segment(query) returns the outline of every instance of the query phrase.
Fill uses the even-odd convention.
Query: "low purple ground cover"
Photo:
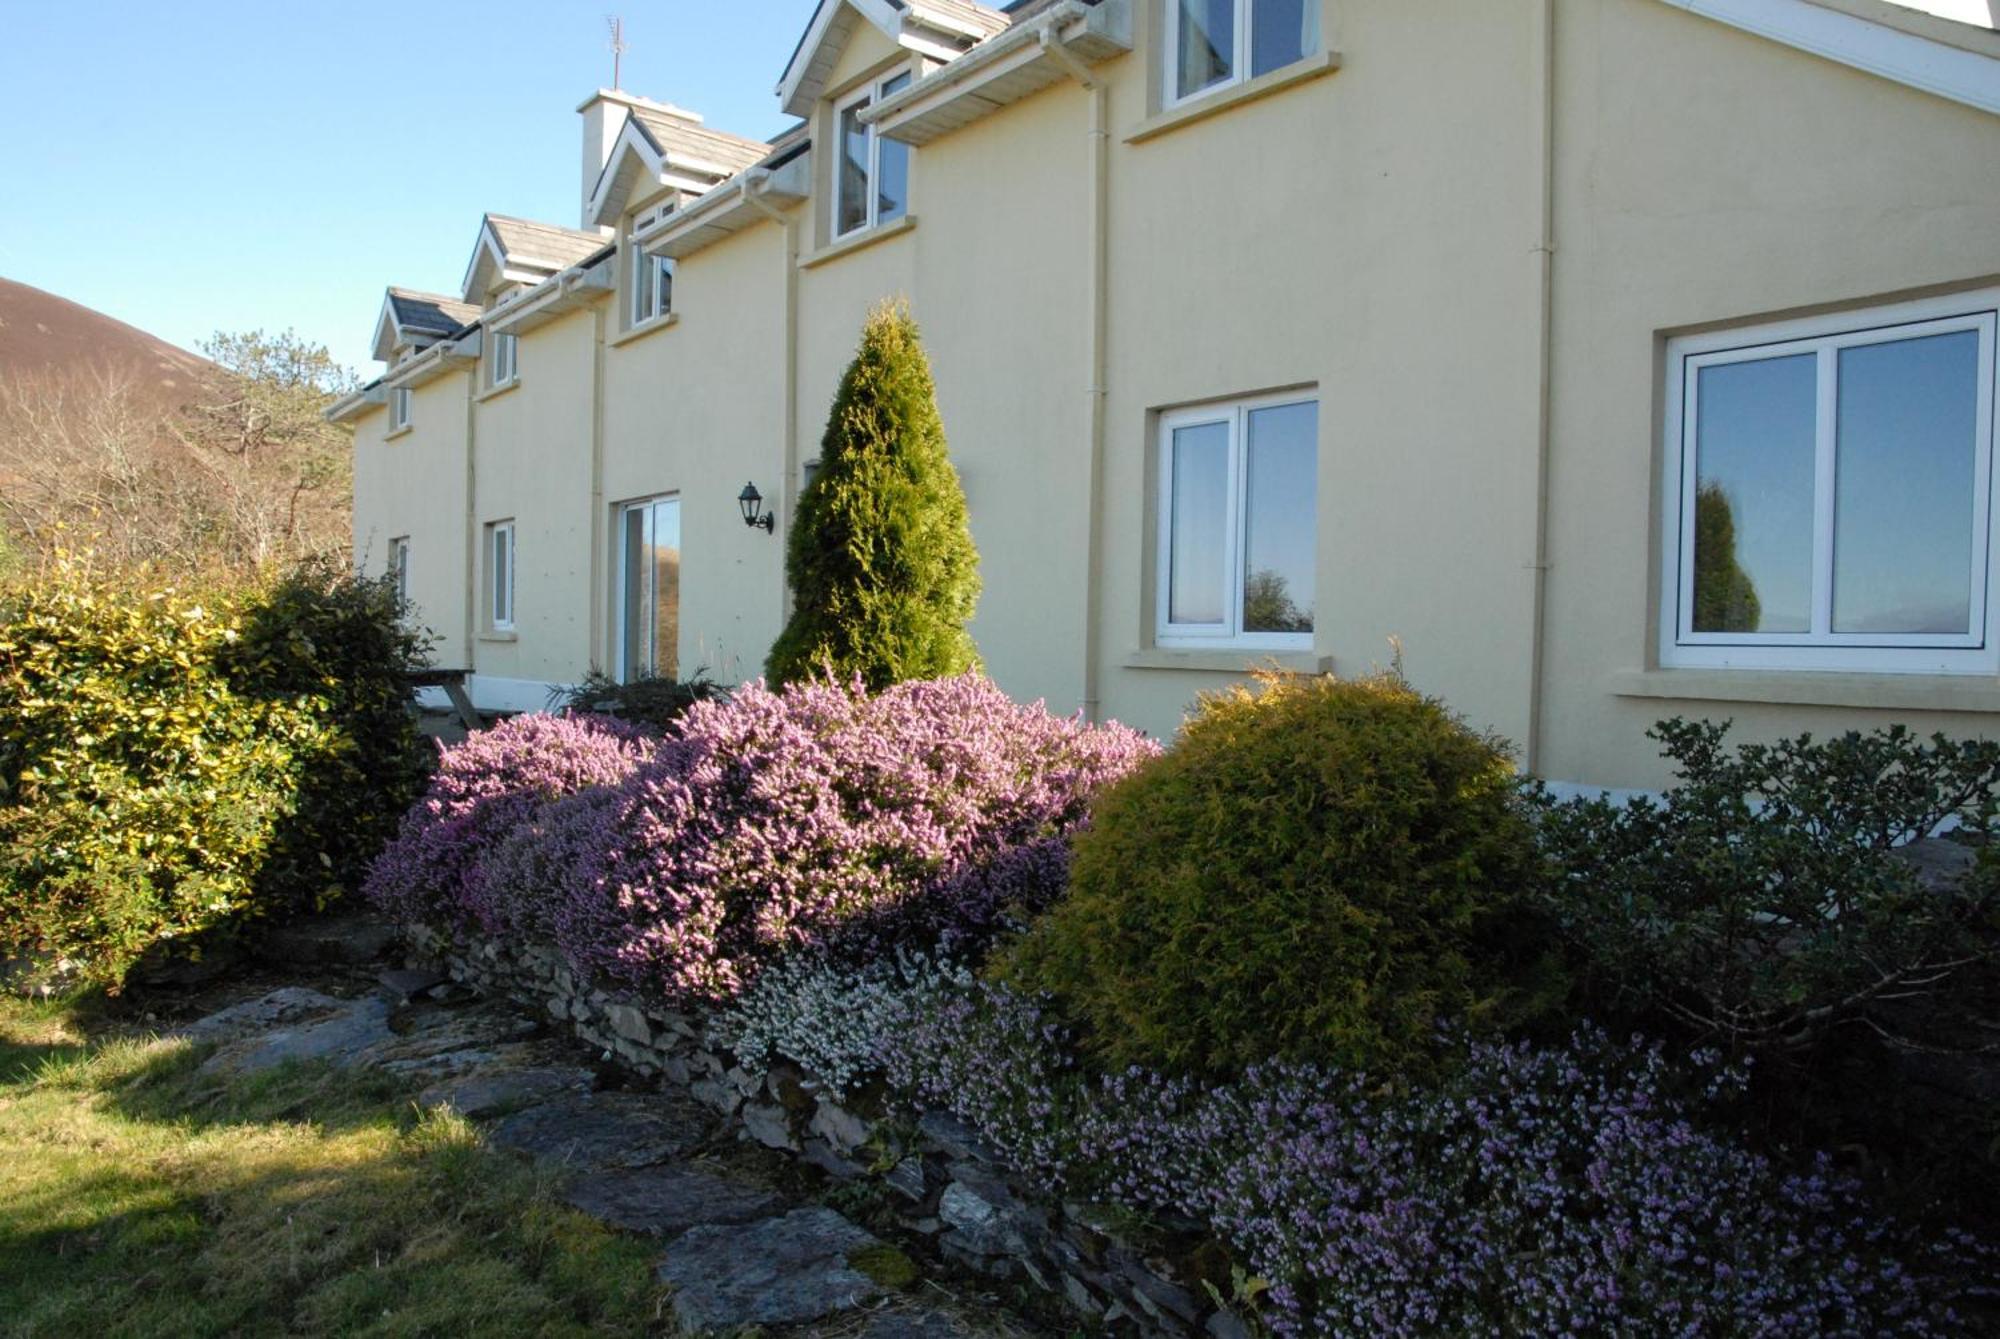
[[[1959,1234],[1924,1239],[1901,1231],[1870,1208],[1858,1185],[1822,1164],[1805,1173],[1788,1172],[1703,1119],[1743,1078],[1701,1055],[1675,1071],[1660,1048],[1583,1028],[1560,1047],[1452,1040],[1462,1062],[1443,1081],[1412,1090],[1303,1065],[1257,1067],[1231,1083],[1205,1085],[1138,1071],[1090,1079],[1077,1069],[1070,1037],[1039,1003],[990,984],[947,1002],[928,997],[884,1033],[880,1056],[894,1086],[920,1103],[952,1110],[1017,1163],[1073,1193],[1208,1223],[1265,1286],[1262,1316],[1278,1335],[1417,1336],[1429,1335],[1842,1336],[1960,1334],[1967,1328],[1952,1306],[1964,1287],[1994,1277],[1995,1256]]]

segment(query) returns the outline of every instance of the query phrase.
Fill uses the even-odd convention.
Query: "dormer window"
[[[412,390],[408,387],[391,388],[389,395],[390,425],[392,431],[401,431],[410,427],[412,420]]]
[[[906,71],[866,87],[840,104],[837,110],[839,151],[835,196],[835,236],[841,237],[902,218],[908,209],[910,146],[881,137],[873,127],[862,123],[859,116],[868,107],[910,85],[911,75]]]
[[[1169,107],[1276,70],[1319,53],[1321,0],[1162,0],[1166,8],[1166,75],[1164,103]]]
[[[489,361],[489,385],[497,389],[511,384],[517,379],[517,336],[509,333],[492,333]]]
[[[631,248],[631,325],[636,328],[660,319],[671,311],[674,262],[670,257],[649,255],[634,243]]]

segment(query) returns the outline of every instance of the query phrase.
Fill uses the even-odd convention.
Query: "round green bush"
[[[1533,869],[1532,836],[1504,744],[1476,732],[1396,677],[1346,680],[1277,676],[1204,699],[1174,748],[1102,794],[1076,844],[1071,891],[1009,954],[999,970],[1017,986],[1052,994],[1092,1033],[1092,1045],[1110,1062],[1218,1075],[1270,1058],[1321,1061],[1395,1074],[1424,1068],[1440,1022],[1483,1028],[1524,1018],[1554,997],[1561,975],[1524,908]]]

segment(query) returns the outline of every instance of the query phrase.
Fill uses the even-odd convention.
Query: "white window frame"
[[[393,588],[400,602],[407,603],[409,598],[410,537],[406,535],[390,538],[388,545],[388,573],[393,579]]]
[[[882,137],[873,124],[864,127],[867,142],[866,207],[864,220],[842,232],[840,225],[843,203],[845,147],[843,126],[846,113],[856,106],[870,105],[888,95],[887,86],[899,80],[914,81],[914,75],[908,69],[899,69],[871,82],[835,104],[833,123],[834,153],[832,157],[832,229],[836,240],[857,236],[882,225],[879,215],[880,193],[878,189]],[[915,148],[906,145],[912,170],[910,174],[914,178]],[[904,200],[902,212],[889,222],[909,216],[909,202]]]
[[[1994,391],[2000,367],[1996,362],[1996,331],[2000,329],[2000,288],[1673,339],[1667,343],[1667,398],[1664,446],[1661,589],[1658,641],[1660,667],[1892,673],[1985,674],[2000,672],[2000,599],[2000,547],[1993,544]],[[1975,422],[1970,631],[1964,634],[1839,633],[1832,630],[1838,353],[1843,349],[1966,330],[1979,332],[1980,352]],[[1818,359],[1811,631],[1796,633],[1703,633],[1692,630],[1699,371],[1705,367],[1809,353]]]
[[[489,357],[489,386],[493,389],[498,389],[515,383],[518,379],[518,335],[506,332],[490,331],[491,349]]]
[[[630,245],[632,258],[628,273],[631,295],[630,313],[631,328],[637,329],[661,320],[671,312],[671,293],[675,264],[671,257],[647,254],[634,240]],[[649,268],[653,281],[650,291],[651,303],[646,302],[650,292],[643,281]]]
[[[1208,649],[1237,648],[1279,651],[1312,650],[1319,622],[1316,610],[1314,633],[1244,632],[1241,627],[1246,560],[1247,456],[1249,415],[1256,410],[1321,402],[1316,392],[1277,393],[1244,400],[1214,403],[1159,413],[1156,441],[1157,483],[1155,645],[1163,649]],[[1173,438],[1178,429],[1220,423],[1230,427],[1228,483],[1229,499],[1223,546],[1225,606],[1222,624],[1176,624],[1171,621],[1173,486]],[[1311,500],[1316,528],[1318,499]]]
[[[515,522],[508,520],[488,524],[486,528],[485,561],[485,584],[487,588],[487,609],[489,625],[494,632],[512,632],[516,626],[516,596],[518,565]],[[503,540],[506,553],[505,582],[496,580],[499,565],[499,553]]]
[[[614,509],[612,568],[614,573],[612,618],[613,638],[613,673],[620,683],[627,682],[628,642],[630,631],[626,624],[627,590],[626,519],[633,511],[642,511],[647,515],[646,525],[650,536],[653,523],[653,509],[660,503],[671,502],[680,507],[681,495],[677,493],[663,493],[618,503]],[[651,665],[648,673],[658,674],[659,666]]]
[[[1161,0],[1164,60],[1164,73],[1161,102],[1162,110],[1169,110],[1201,100],[1243,83],[1254,77],[1249,71],[1254,0],[1233,0],[1235,65],[1227,77],[1183,95],[1177,92],[1180,63],[1179,0]],[[1320,54],[1318,49],[1301,53],[1302,62]],[[1320,48],[1324,48],[1326,38],[1322,22]],[[1311,5],[1319,0],[1306,0]]]
[[[412,389],[408,387],[392,387],[389,391],[390,423],[392,432],[399,432],[410,428],[412,424]]]

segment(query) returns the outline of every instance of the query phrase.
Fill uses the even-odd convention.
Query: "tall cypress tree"
[[[978,666],[977,650],[966,628],[982,587],[963,492],[948,453],[927,358],[906,304],[886,302],[869,313],[857,354],[842,379],[823,438],[819,472],[802,496],[788,542],[787,573],[795,601],[792,617],[770,652],[767,677],[778,685],[828,673],[843,680],[857,675],[873,690],[899,681],[952,675]]]

